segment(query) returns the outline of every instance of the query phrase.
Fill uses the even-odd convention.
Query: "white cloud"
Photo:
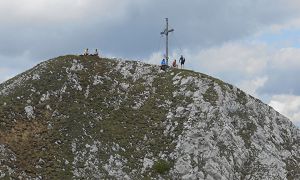
[[[298,29],[300,26],[300,19],[299,17],[295,17],[297,18],[294,18],[284,23],[274,24],[270,26],[262,31],[258,32],[257,35],[258,36],[265,33],[271,33],[278,34],[282,31],[286,29]]]
[[[245,88],[245,83],[251,81],[251,83],[256,82],[258,77],[267,77],[272,78],[274,72],[275,73],[279,70],[289,72],[289,70],[300,70],[300,48],[292,47],[276,48],[269,44],[261,42],[247,41],[237,41],[231,42],[222,44],[222,45],[196,51],[192,52],[186,50],[184,53],[188,56],[187,63],[190,63],[190,67],[195,70],[198,71],[208,72],[213,75],[225,75],[229,73],[234,74],[239,77],[235,78],[242,80],[237,84],[242,84]]]
[[[153,64],[160,64],[161,59],[162,61],[163,53],[161,52],[155,52],[153,53],[152,53],[150,57],[146,60],[146,63]]]
[[[197,66],[205,69],[210,72],[224,72],[233,71],[242,73],[248,75],[254,75],[262,72],[266,68],[267,62],[269,58],[269,52],[268,47],[264,44],[248,44],[244,42],[229,42],[231,43],[226,43],[221,46],[202,50],[198,53],[193,55],[190,58],[194,60],[193,66]]]
[[[280,69],[284,69],[288,70],[289,69],[293,69],[297,68],[300,69],[300,50],[299,48],[295,48],[290,47],[286,48],[283,48],[276,52],[273,57],[272,62],[273,62],[272,65],[276,68]]]
[[[271,100],[269,104],[271,106],[276,110],[282,114],[286,116],[297,125],[300,126],[300,96],[291,95],[287,95],[283,94],[284,95],[274,95]]]
[[[262,77],[258,77],[254,79],[250,80],[246,80],[239,83],[237,86],[242,89],[242,90],[255,97],[256,97],[260,96],[257,94],[257,90],[262,87],[263,87],[266,82],[267,82],[268,78],[269,77],[266,76]]]

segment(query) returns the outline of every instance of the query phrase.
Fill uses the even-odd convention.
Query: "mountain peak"
[[[75,178],[109,179],[231,179],[300,179],[300,132],[289,120],[267,105],[231,85],[209,76],[191,71],[171,68],[166,71],[161,71],[159,66],[146,64],[142,62],[117,60],[88,56],[67,55],[46,61],[0,85],[0,177],[50,179]]]

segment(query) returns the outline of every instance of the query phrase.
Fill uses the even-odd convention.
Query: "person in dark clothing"
[[[179,62],[181,65],[181,69],[184,68],[185,61],[185,57],[184,59],[183,55],[181,55]]]
[[[94,57],[95,56],[99,56],[99,54],[98,49],[95,49]]]

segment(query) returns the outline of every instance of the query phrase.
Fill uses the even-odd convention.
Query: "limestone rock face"
[[[0,85],[0,178],[15,179],[161,179],[215,179],[219,180],[244,179],[300,179],[300,131],[286,118],[267,105],[231,85],[209,76],[187,70],[169,69],[165,72],[157,66],[131,61],[84,56],[67,55],[46,61]]]

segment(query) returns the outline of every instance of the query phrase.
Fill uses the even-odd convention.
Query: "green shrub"
[[[203,95],[204,99],[206,102],[210,102],[212,105],[216,105],[216,101],[218,101],[218,97],[219,98],[217,93],[212,86],[210,87],[209,87]]]
[[[156,172],[161,174],[165,174],[164,173],[169,171],[170,169],[170,165],[167,161],[163,160],[159,159],[161,160],[159,160],[155,162],[153,167]]]

